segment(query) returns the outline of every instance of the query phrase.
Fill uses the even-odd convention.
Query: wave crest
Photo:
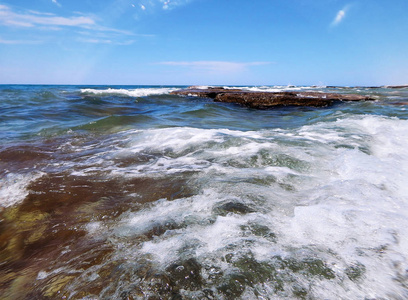
[[[175,89],[173,88],[147,88],[129,89],[125,89],[121,88],[117,89],[111,88],[103,89],[99,89],[85,88],[87,89],[82,89],[80,90],[82,94],[86,94],[99,95],[101,96],[106,95],[119,95],[133,97],[143,97],[153,95],[163,95],[168,94]]]

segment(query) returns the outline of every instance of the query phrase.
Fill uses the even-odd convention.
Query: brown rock
[[[208,98],[215,99],[218,94],[223,93],[238,92],[242,92],[242,90],[238,89],[226,89],[222,87],[210,87],[206,89],[201,89],[194,86],[193,86],[186,89],[174,91],[169,94],[171,94],[175,95],[194,96]]]
[[[408,85],[394,85],[392,86],[384,86],[384,88],[396,89],[407,88],[408,88]]]
[[[242,92],[238,93],[228,93],[218,94],[214,100],[218,102],[237,103],[245,106],[253,108],[262,109],[279,106],[305,106],[322,107],[327,106],[332,104],[333,100],[321,97],[307,96],[298,96],[298,94],[287,92],[277,93],[259,92],[255,92],[249,93]]]
[[[260,92],[246,91],[238,89],[229,89],[214,87],[216,88],[200,89],[194,87],[193,87],[182,90],[174,91],[170,94],[179,95],[194,96],[210,98],[217,102],[236,103],[249,107],[259,109],[263,109],[282,106],[299,106],[322,107],[331,105],[336,101],[360,101],[375,100],[366,96],[354,94],[323,93],[321,92]]]

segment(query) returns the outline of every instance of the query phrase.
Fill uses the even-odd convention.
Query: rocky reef
[[[210,98],[217,102],[234,103],[240,104],[247,107],[258,109],[264,109],[285,106],[299,106],[320,107],[324,107],[332,105],[336,102],[341,101],[362,101],[375,100],[365,95],[351,94],[327,93],[322,92],[294,91],[272,92],[267,92],[251,91],[239,89],[227,89],[220,87],[211,87],[207,88],[189,87],[189,88],[177,90],[170,93],[174,95],[195,96],[199,97]]]

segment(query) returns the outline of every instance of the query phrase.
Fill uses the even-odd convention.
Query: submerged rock
[[[227,89],[220,87],[212,87],[204,89],[200,89],[195,87],[191,87],[186,89],[173,91],[171,94],[176,95],[193,96],[210,98],[217,102],[234,103],[240,104],[251,108],[262,109],[283,106],[298,106],[321,107],[329,106],[338,101],[360,101],[375,100],[367,96],[355,94],[342,94],[334,93],[312,92],[261,92],[249,91],[238,89]]]
[[[197,261],[197,260],[193,258],[188,259],[183,261],[179,261],[172,264],[165,269],[169,274],[173,284],[178,288],[182,288],[188,290],[195,290],[200,289],[203,283],[203,279],[201,276],[201,265]]]
[[[225,216],[229,213],[240,214],[242,214],[241,215],[250,213],[255,212],[255,210],[242,203],[233,201],[227,201],[229,202],[222,203],[214,207],[213,211],[218,215]]]

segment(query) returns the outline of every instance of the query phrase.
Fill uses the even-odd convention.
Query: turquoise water
[[[375,101],[336,104],[326,108],[300,108],[288,107],[266,110],[255,110],[232,104],[216,103],[209,99],[168,95],[179,86],[68,86],[0,85],[0,242],[0,294],[7,299],[406,299],[408,295],[408,232],[408,188],[405,181],[408,176],[408,88],[374,88],[278,87],[241,87],[250,90],[276,91],[287,90],[306,90],[370,95]]]

